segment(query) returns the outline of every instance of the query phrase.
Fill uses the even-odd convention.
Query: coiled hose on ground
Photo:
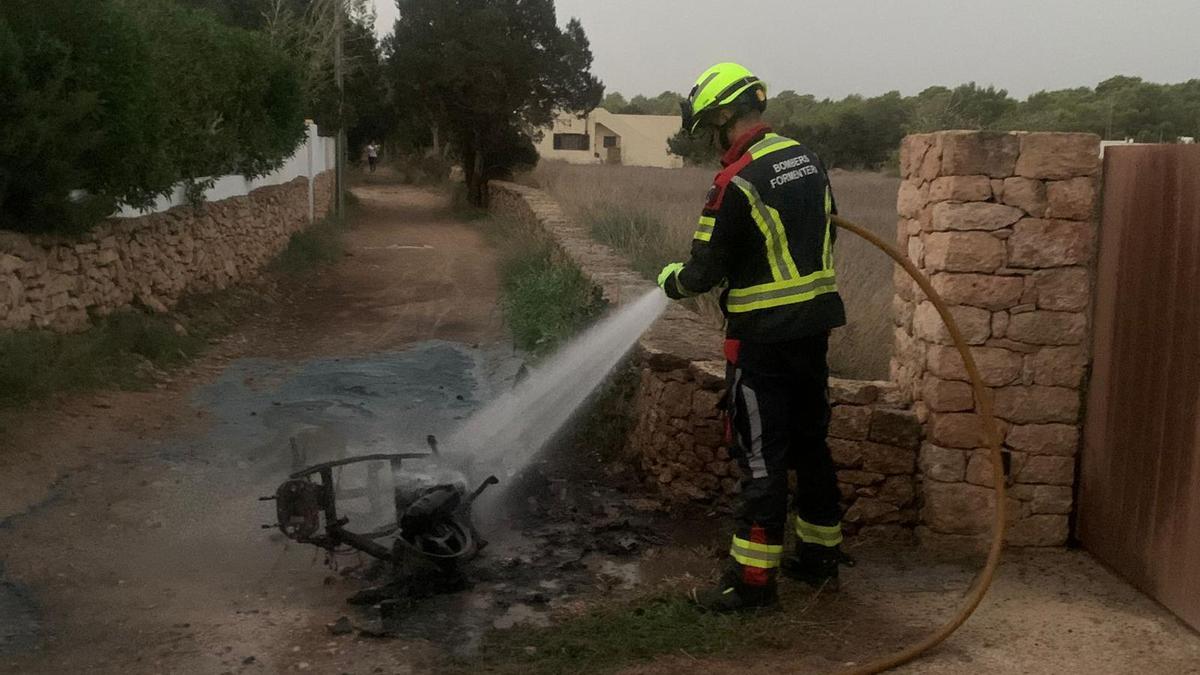
[[[998,564],[1003,545],[1005,530],[1006,487],[1000,436],[993,413],[991,400],[984,386],[970,350],[946,305],[929,281],[903,253],[868,230],[838,216],[832,216],[833,223],[838,227],[858,235],[893,258],[920,287],[939,313],[965,365],[973,390],[977,414],[981,417],[985,437],[993,470],[995,497],[993,532],[987,559],[958,611],[946,621],[918,642],[896,653],[844,671],[841,675],[866,675],[879,673],[912,661],[950,636],[975,611],[989,588]]]

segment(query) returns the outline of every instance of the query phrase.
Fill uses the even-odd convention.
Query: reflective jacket
[[[666,293],[674,299],[705,292],[725,281],[729,286],[721,295],[721,305],[727,319],[727,337],[750,342],[780,342],[822,333],[845,324],[845,310],[837,289],[832,248],[837,234],[828,216],[836,211],[826,172],[818,157],[798,142],[772,133],[768,125],[760,125],[738,139],[722,159],[724,169],[718,174],[709,193],[693,239],[690,259],[677,275],[667,280]]]

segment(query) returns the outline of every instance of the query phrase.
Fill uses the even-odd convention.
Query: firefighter
[[[707,610],[728,611],[768,606],[776,603],[776,573],[817,585],[836,583],[839,562],[851,563],[841,552],[840,497],[826,436],[829,422],[827,349],[831,330],[845,324],[845,310],[837,289],[833,252],[836,233],[829,217],[836,209],[826,173],[818,156],[796,141],[776,134],[761,119],[766,106],[766,85],[741,65],[721,62],[703,73],[682,105],[685,132],[714,135],[723,151],[722,166],[709,192],[693,238],[689,261],[666,265],[657,281],[671,299],[687,298],[727,283],[720,297],[728,328],[724,351],[727,362],[727,437],[741,471],[741,490],[728,566],[716,588],[691,592],[694,600]],[[796,549],[785,557],[784,540],[788,523],[789,471],[795,472],[794,519]]]

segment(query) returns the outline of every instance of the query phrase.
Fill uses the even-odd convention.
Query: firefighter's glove
[[[668,281],[679,273],[684,268],[684,264],[679,262],[675,262],[666,265],[659,274],[657,280],[659,286],[665,289]]]
[[[664,291],[669,298],[677,300],[688,296],[679,282],[678,275],[684,268],[684,263],[677,262],[666,265],[660,273],[657,280],[659,285]]]

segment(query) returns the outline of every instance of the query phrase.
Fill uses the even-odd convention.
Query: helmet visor
[[[692,104],[690,100],[681,100],[680,105],[683,132],[690,134],[694,133],[695,129],[695,119],[692,110]]]

